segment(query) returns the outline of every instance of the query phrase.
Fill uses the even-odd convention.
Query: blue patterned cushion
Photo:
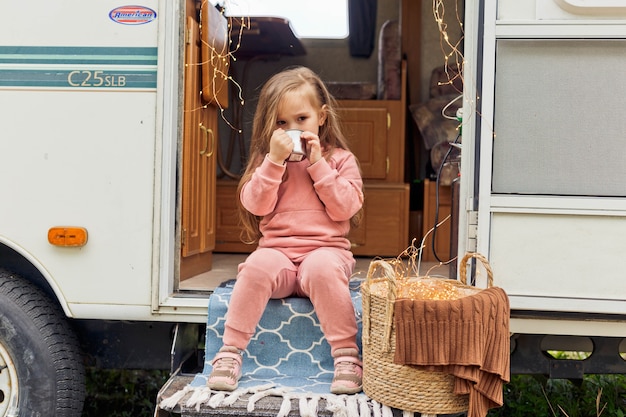
[[[333,362],[330,352],[330,348],[322,333],[319,322],[309,299],[292,297],[280,300],[270,300],[253,337],[244,355],[243,364],[243,376],[238,386],[245,388],[268,384],[280,387],[288,387],[291,391],[324,394],[328,394],[333,374]],[[197,386],[206,384],[206,378],[211,370],[211,360],[222,345],[222,336],[227,308],[235,281],[231,280],[218,287],[210,298],[209,305],[204,369],[202,373],[196,376],[192,385]],[[359,329],[357,340],[360,349],[361,337],[361,315],[362,311],[360,287],[360,281],[351,281],[351,292]]]

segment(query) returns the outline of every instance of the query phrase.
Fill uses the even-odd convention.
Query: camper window
[[[263,16],[282,17],[289,20],[296,35],[300,38],[313,38],[342,39],[348,37],[348,0],[306,0],[302,1],[284,0],[210,0],[214,4],[218,4],[224,7],[226,16]]]

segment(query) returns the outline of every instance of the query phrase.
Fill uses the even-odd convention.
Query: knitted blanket
[[[508,297],[501,288],[491,287],[476,294],[451,301],[397,299],[395,303],[394,322],[396,329],[396,346],[394,362],[400,364],[421,366],[426,370],[445,372],[455,376],[455,394],[469,394],[469,404],[468,417],[485,417],[489,409],[503,405],[503,384],[510,381],[510,345],[509,324],[510,310]]]
[[[390,408],[370,400],[365,394],[349,395],[334,395],[330,393],[330,384],[333,378],[334,366],[329,346],[323,335],[319,322],[309,298],[289,298],[278,300],[270,300],[253,337],[243,356],[242,376],[238,389],[231,393],[210,390],[205,384],[212,368],[211,361],[222,345],[222,337],[227,309],[235,280],[220,285],[210,297],[207,324],[204,368],[185,389],[159,403],[162,408],[171,409],[181,402],[187,407],[199,409],[203,406],[220,407],[232,405],[246,397],[248,411],[254,411],[256,401],[267,396],[282,397],[282,405],[277,413],[278,417],[287,416],[293,405],[298,404],[300,416],[316,416],[318,404],[321,399],[332,414],[352,417],[391,416],[392,412]],[[351,294],[359,328],[357,339],[360,348],[361,338],[361,317],[362,311],[360,287],[360,281],[351,281]]]

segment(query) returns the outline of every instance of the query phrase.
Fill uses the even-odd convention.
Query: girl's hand
[[[283,164],[288,157],[291,153],[293,149],[293,143],[291,139],[283,129],[279,128],[274,131],[270,139],[270,146],[269,157],[271,161],[277,164]]]
[[[319,137],[315,134],[308,131],[304,131],[301,136],[306,142],[306,153],[308,158],[311,165],[315,163],[321,159],[323,150],[321,146]]]

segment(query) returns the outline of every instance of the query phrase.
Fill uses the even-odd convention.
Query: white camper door
[[[519,3],[513,0],[495,2],[469,2],[468,10],[466,56],[464,121],[462,168],[463,185],[461,221],[470,222],[473,211],[477,218],[476,234],[469,230],[459,241],[460,252],[475,248],[488,256],[496,282],[508,292],[513,310],[611,314],[626,314],[626,270],[623,266],[626,251],[626,133],[623,114],[626,107],[626,6],[613,5],[610,11],[595,6],[592,10],[564,6],[570,2],[551,0]],[[477,24],[481,16],[485,24]]]

